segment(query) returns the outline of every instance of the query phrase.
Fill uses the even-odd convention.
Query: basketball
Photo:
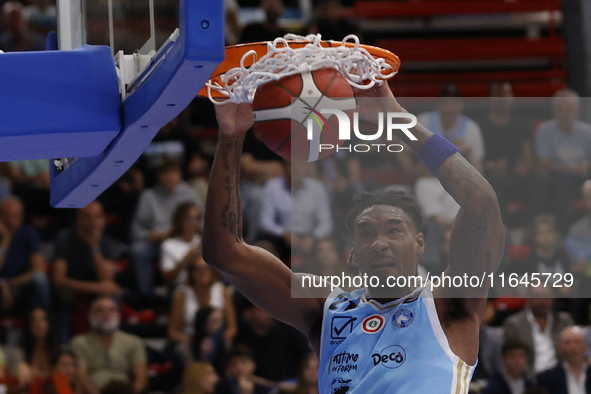
[[[355,108],[354,94],[350,85],[340,72],[329,67],[310,72],[285,77],[277,81],[269,82],[257,88],[253,102],[253,106],[255,125],[255,131],[259,139],[270,149],[287,160],[302,162],[322,159],[335,152],[334,148],[328,149],[329,144],[335,147],[343,143],[339,138],[337,116],[330,114],[320,114],[321,109],[341,109],[351,111]],[[314,128],[314,136],[313,140],[308,140],[308,128]],[[294,97],[299,98],[292,103]]]

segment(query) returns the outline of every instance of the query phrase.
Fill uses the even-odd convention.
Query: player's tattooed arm
[[[246,244],[242,237],[242,212],[240,198],[240,159],[245,133],[252,124],[252,109],[250,104],[229,104],[215,108],[220,130],[217,149],[211,172],[206,205],[203,241],[203,256],[206,262],[221,273],[239,291],[259,307],[280,320],[293,326],[312,338],[316,335],[312,331],[315,321],[322,316],[322,302],[316,299],[304,298],[292,298],[291,287],[293,281],[297,283],[300,279],[294,275],[284,263],[266,250]]]

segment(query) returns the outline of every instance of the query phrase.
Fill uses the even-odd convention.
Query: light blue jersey
[[[319,374],[319,388],[321,394],[467,394],[474,367],[468,365],[452,352],[439,321],[433,299],[427,288],[417,290],[406,297],[383,305],[373,300],[367,300],[363,289],[348,293],[338,289],[327,298],[324,308]]]

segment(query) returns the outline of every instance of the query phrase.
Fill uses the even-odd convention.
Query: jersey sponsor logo
[[[350,388],[350,385],[351,379],[346,380],[341,378],[335,378],[331,383],[331,394],[344,394],[348,392]]]
[[[330,361],[329,366],[329,373],[347,373],[353,371],[357,371],[358,367],[357,362],[359,358],[359,354],[355,353],[351,353],[344,351],[343,352],[333,355]]]
[[[379,354],[377,353],[372,354],[372,359],[374,367],[380,365],[390,369],[395,369],[401,366],[405,362],[406,358],[406,353],[404,349],[400,346],[396,345],[392,345],[383,349]]]
[[[392,321],[395,326],[399,328],[403,328],[407,327],[411,325],[414,319],[414,314],[411,310],[404,308],[398,310],[393,314]]]
[[[350,335],[354,328],[354,322],[357,321],[357,317],[348,316],[333,316],[331,323],[331,339],[344,340]]]
[[[406,304],[414,302],[420,298],[417,297],[412,297],[414,298],[409,298],[403,301],[404,304]]]
[[[363,320],[362,325],[362,330],[366,333],[370,334],[374,334],[378,332],[383,328],[385,321],[384,317],[380,315],[375,314],[368,317]]]

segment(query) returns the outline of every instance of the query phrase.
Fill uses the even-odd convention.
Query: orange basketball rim
[[[256,53],[256,59],[259,59],[267,54],[268,50],[268,42],[251,43],[234,45],[225,47],[225,60],[222,62],[211,76],[210,83],[216,83],[223,86],[221,78],[227,71],[239,66],[244,55],[249,51],[254,50]],[[390,51],[379,47],[362,44],[358,46],[365,49],[375,58],[382,58],[396,71],[398,71],[401,63],[399,57]],[[292,49],[302,48],[312,41],[294,41],[288,40],[287,42]],[[340,41],[321,41],[322,47],[330,48],[331,47],[339,47],[344,44]],[[227,97],[212,88],[211,93],[212,98],[223,98]],[[249,68],[255,61],[255,56],[249,56],[244,65]],[[207,97],[208,93],[207,85],[200,90],[199,95]],[[345,42],[344,45],[349,48],[354,48],[357,43],[351,42]]]

